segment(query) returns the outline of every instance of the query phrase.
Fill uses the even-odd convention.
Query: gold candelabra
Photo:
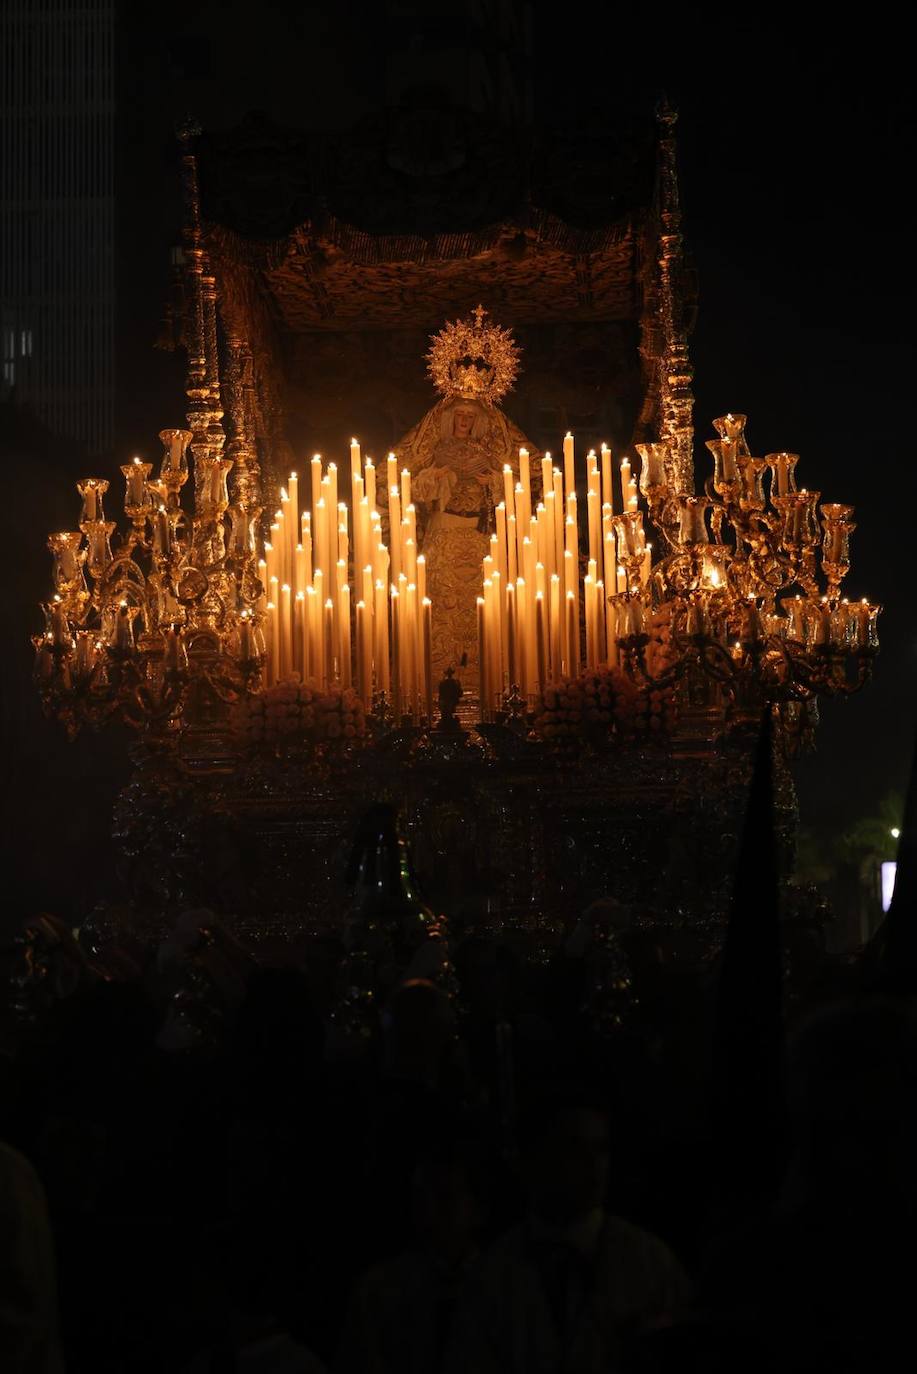
[[[866,600],[850,603],[841,590],[850,566],[849,540],[854,529],[853,506],[821,502],[821,492],[796,487],[797,454],[782,452],[753,457],[745,438],[746,416],[729,414],[713,422],[718,436],[706,443],[714,462],[702,496],[679,495],[671,478],[671,450],[664,444],[637,445],[642,461],[640,486],[651,519],[668,547],[641,588],[639,549],[642,537],[639,511],[623,518],[637,524],[634,553],[625,538],[623,556],[628,585],[619,605],[640,607],[619,642],[630,674],[657,685],[646,664],[644,616],[654,617],[665,607],[671,647],[666,677],[671,680],[695,668],[724,686],[734,701],[758,707],[762,702],[806,702],[818,696],[850,695],[867,682],[878,647],[877,621],[882,607]]]
[[[259,607],[263,594],[256,559],[254,491],[240,482],[231,501],[227,480],[234,461],[206,448],[189,464],[190,431],[171,429],[160,432],[164,448],[158,479],[151,481],[152,465],[137,458],[121,468],[125,481],[124,511],[130,526],[113,542],[117,524],[105,516],[109,481],[94,476],[76,484],[82,501],[78,530],[52,534],[47,543],[53,557],[53,598],[44,604],[45,628],[35,639],[37,682],[47,710],[63,719],[70,733],[119,717],[135,727],[164,728],[183,715],[191,690],[228,700],[259,684],[265,651]],[[193,476],[193,513],[182,506],[183,488]]]
[[[638,481],[626,456],[614,475],[609,448],[586,455],[588,542],[580,540],[574,437],[566,435],[562,469],[545,453],[540,476],[541,500],[532,495],[527,452],[520,450],[520,484],[497,509],[497,529],[482,568],[482,594],[478,599],[483,721],[488,721],[526,705],[536,714],[559,710],[556,687],[597,673],[609,675],[605,685],[594,679],[587,696],[601,688],[610,699],[679,689],[680,701],[736,717],[758,718],[765,704],[775,705],[791,739],[813,722],[814,710],[802,710],[820,696],[850,695],[866,684],[878,649],[878,605],[841,596],[849,565],[853,507],[820,501],[820,493],[796,487],[797,455],[783,452],[756,459],[745,441],[745,416],[729,414],[714,422],[718,437],[707,444],[715,464],[702,496],[687,493],[682,450],[671,441],[636,445],[643,466]],[[655,545],[647,539],[646,519],[659,531]]]

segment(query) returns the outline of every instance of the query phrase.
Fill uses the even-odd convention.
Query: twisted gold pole
[[[661,227],[659,243],[660,293],[659,308],[662,342],[660,365],[659,399],[661,413],[660,438],[670,448],[670,480],[677,496],[694,493],[692,368],[689,354],[684,316],[681,218],[676,161],[675,128],[678,112],[664,99],[656,110],[659,138],[658,198]]]

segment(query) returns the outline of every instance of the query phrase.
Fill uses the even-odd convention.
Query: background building
[[[114,135],[115,125],[115,4],[102,0],[5,0],[0,13],[0,305],[2,312],[2,398],[28,406],[45,427],[59,437],[80,442],[91,455],[106,453],[112,448],[114,419],[115,287]]]

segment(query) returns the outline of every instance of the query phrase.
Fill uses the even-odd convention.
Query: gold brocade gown
[[[452,666],[467,693],[474,695],[478,690],[477,599],[482,590],[482,560],[489,552],[495,505],[504,499],[504,464],[512,466],[514,487],[519,475],[519,447],[529,448],[534,479],[539,455],[522,433],[498,408],[483,402],[451,399],[439,402],[397,447],[398,461],[412,472],[412,496],[418,515],[418,541],[426,563],[427,594],[431,600],[432,667],[435,682]],[[452,416],[457,408],[475,411],[471,435],[454,436]]]

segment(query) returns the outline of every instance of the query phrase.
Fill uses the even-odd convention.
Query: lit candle
[[[530,491],[521,481],[516,484],[515,493],[515,511],[517,519],[524,530],[528,530],[531,519],[531,512]]]
[[[401,528],[402,523],[400,493],[398,486],[393,484],[390,489],[389,495],[390,550],[392,569],[392,580],[396,582],[402,570]]]
[[[542,501],[547,505],[548,498],[549,494],[553,492],[553,466],[550,452],[546,452],[542,458],[541,463],[542,493]]]
[[[282,679],[287,679],[293,672],[292,610],[291,589],[288,583],[284,583],[281,588],[281,597],[279,611],[280,635],[280,671]]]
[[[605,585],[614,591],[616,585],[616,578],[615,574],[616,564],[616,542],[613,530],[609,529],[604,533],[603,544],[603,551],[604,559],[603,568]]]
[[[504,464],[503,469],[504,493],[504,503],[507,516],[512,517],[515,513],[514,484],[512,468],[510,464]]]
[[[325,601],[323,621],[324,663],[324,683],[326,687],[331,686],[335,677],[334,608],[334,604],[330,598]]]
[[[547,566],[548,554],[546,544],[546,512],[543,504],[539,504],[536,508],[536,513],[531,522],[531,536],[536,548],[536,559]],[[553,536],[551,541],[553,545]]]
[[[422,619],[423,669],[424,701],[426,718],[428,723],[432,723],[433,713],[432,653],[431,600],[423,596],[421,603]]]
[[[561,572],[563,565],[563,559],[565,535],[565,526],[566,512],[563,489],[563,477],[561,472],[555,468],[552,475],[554,496],[555,541],[555,571]]]
[[[380,579],[374,583],[373,651],[376,687],[390,697],[391,692],[389,652],[389,600],[384,582]]]
[[[627,458],[623,458],[620,467],[620,478],[622,498],[622,508],[625,512],[628,508],[629,485],[631,480],[631,467]]]
[[[517,655],[518,651],[518,630],[516,613],[515,584],[511,582],[506,585],[507,659],[507,678],[509,690],[518,685]]]
[[[373,648],[373,604],[371,600],[360,602],[363,606],[362,631],[360,639],[363,664],[363,675],[361,679],[361,687],[362,699],[366,708],[370,707],[372,703],[373,677],[373,664],[372,660]]]
[[[417,556],[416,564],[418,596],[422,604],[427,595],[426,588],[426,563],[424,554],[421,554]]]
[[[588,492],[587,499],[589,550],[589,558],[597,563],[600,557],[601,533],[600,498],[597,490],[592,489]]]
[[[495,514],[496,520],[496,532],[491,538],[491,553],[494,558],[495,563],[503,578],[505,584],[508,567],[506,539],[506,516],[505,503],[501,502],[496,508]]]
[[[363,496],[359,503],[355,523],[355,532],[359,529],[359,536],[355,566],[364,567],[371,562],[371,530],[369,497]],[[371,600],[367,605],[371,613]]]
[[[82,499],[82,508],[80,516],[80,522],[81,527],[97,522],[104,521],[103,501],[104,493],[108,490],[109,484],[107,480],[95,478],[87,478],[77,484],[77,489]]]
[[[601,449],[602,491],[602,499],[603,505],[607,504],[613,511],[613,489],[611,473],[611,452],[606,444],[602,442]]]
[[[406,537],[403,545],[404,565],[405,573],[409,582],[414,582],[416,585],[417,561],[416,544],[412,538]]]
[[[387,488],[390,493],[392,488],[398,485],[398,474],[397,457],[393,452],[389,452],[387,459]]]
[[[603,595],[604,612],[606,625],[606,655],[609,665],[617,667],[619,659],[617,641],[617,605],[607,596]],[[617,582],[613,581],[609,584],[613,589]]]
[[[306,550],[302,544],[298,544],[295,549],[294,568],[294,589],[297,594],[304,591],[310,580],[307,575],[306,566]]]
[[[499,571],[495,569],[491,577],[492,595],[492,613],[493,669],[491,677],[498,694],[502,692],[506,658],[505,628],[506,624],[503,583]]]
[[[376,471],[371,459],[367,458],[365,465],[365,495],[370,512],[374,510],[376,505]]]
[[[398,589],[393,585],[390,589],[390,679],[396,720],[400,720],[402,709],[401,674],[402,670],[401,659],[401,624],[400,597]]]
[[[594,570],[596,565],[594,560],[589,559],[589,571],[586,575],[584,581],[586,644],[586,660],[587,668],[594,669],[597,664],[596,642],[595,595],[595,581]]]
[[[152,465],[148,463],[143,463],[139,457],[134,457],[131,463],[122,466],[121,470],[126,479],[125,510],[130,515],[132,509],[141,509],[149,503],[149,498],[146,488],[146,481],[152,469]]]
[[[330,570],[332,565],[329,561],[329,551],[327,526],[328,522],[328,514],[324,493],[319,497],[314,514],[314,539],[313,556],[315,568],[323,571]]]
[[[321,496],[322,468],[322,463],[320,454],[314,454],[311,460],[310,467],[311,489],[311,510],[314,524],[318,503]]]
[[[337,508],[339,503],[337,473],[337,467],[335,463],[331,462],[328,466],[326,475],[329,486],[330,496],[328,500],[329,516],[329,521],[334,518],[332,514]]]
[[[273,545],[277,561],[277,572],[281,582],[289,581],[291,574],[288,541],[288,537],[285,525],[283,508],[275,513],[275,522],[271,527]],[[282,505],[286,502],[284,497]]]
[[[520,447],[519,454],[520,483],[525,494],[528,511],[530,515],[531,499],[530,472],[530,458],[529,451],[524,447]]]
[[[302,589],[304,590],[313,583],[313,545],[310,522],[302,525],[303,571],[303,578]]]
[[[409,469],[403,468],[400,475],[401,485],[401,494],[402,508],[406,513],[411,503],[411,474]]]
[[[408,706],[416,721],[419,717],[420,707],[419,681],[422,652],[416,586],[415,582],[409,582],[406,588],[405,621],[406,694]]]
[[[643,556],[642,575],[642,579],[644,586],[649,580],[651,575],[652,565],[652,544],[647,542]]]
[[[549,577],[557,570],[556,526],[555,505],[556,498],[552,487],[546,492],[544,523],[545,551],[544,561]]]
[[[524,577],[519,577],[516,582],[515,593],[515,600],[517,627],[517,666],[518,682],[522,695],[527,695],[530,681],[529,670],[529,629],[527,615],[527,590]]]
[[[278,680],[279,636],[278,637],[276,606],[273,601],[269,600],[266,605],[266,615],[264,624],[265,632],[266,661],[265,674],[266,685],[270,687],[274,686]]]
[[[550,617],[550,653],[553,679],[556,680],[562,676],[564,655],[562,635],[561,599],[561,578],[556,572],[551,578]]]
[[[364,601],[360,598],[355,605],[355,638],[356,660],[356,687],[364,707],[369,707],[369,694],[367,688],[367,664],[364,635],[365,631],[366,609]]]
[[[362,477],[361,451],[359,442],[356,438],[352,438],[350,442],[350,451],[352,478]]]
[[[97,658],[97,650],[96,631],[80,630],[77,635],[75,669],[78,675],[86,677],[93,671]]]
[[[52,602],[47,604],[45,608],[49,614],[51,634],[51,642],[57,647],[64,647],[71,642],[70,630],[65,607],[59,595],[55,595]],[[123,647],[118,638],[118,633],[121,621],[120,614],[116,621],[114,642],[116,647]],[[126,607],[126,603],[122,601],[121,606],[122,611]]]
[[[292,472],[289,477],[287,490],[288,494],[288,500],[285,517],[287,524],[290,543],[290,563],[291,573],[295,567],[297,546],[300,541],[300,519],[298,489],[298,476],[296,472]]]
[[[565,674],[569,677],[577,677],[579,669],[579,636],[576,618],[576,600],[572,591],[568,591],[566,595],[566,637],[568,657]]]
[[[153,544],[153,553],[159,558],[168,558],[171,552],[171,526],[165,506],[161,505],[153,518],[152,524]]]
[[[525,626],[525,658],[526,694],[533,697],[537,690],[537,650],[536,601],[534,580],[525,579],[522,584],[522,594],[519,600],[522,606]]]
[[[342,687],[346,689],[352,685],[352,651],[351,636],[350,591],[349,585],[345,582],[342,586],[339,613],[339,629],[340,633],[339,646],[339,674]]]
[[[487,679],[487,644],[484,597],[478,596],[476,600],[479,667],[479,688],[480,714],[482,722],[487,719],[489,708],[489,685]]]
[[[532,588],[534,594],[535,580],[536,550],[531,539],[526,537],[523,542],[523,557],[522,572],[528,586]]]
[[[569,430],[564,439],[563,449],[564,461],[564,476],[565,492],[568,494],[575,491],[574,436]]]
[[[536,679],[538,692],[542,693],[545,687],[547,675],[546,656],[547,645],[546,640],[545,609],[543,592],[537,591],[535,599],[536,655]]]
[[[295,606],[295,623],[294,650],[295,666],[302,682],[307,681],[310,669],[308,612],[307,607],[305,589],[296,591]]]
[[[361,514],[361,504],[364,498],[362,477],[354,477],[352,485],[351,501],[352,515],[352,534],[354,553],[354,569],[360,568],[365,565],[366,557],[364,546],[364,532]]]
[[[324,677],[324,645],[321,622],[321,611],[322,603],[320,595],[315,586],[307,588],[306,599],[306,610],[308,629],[309,659],[309,678],[321,687]]]

